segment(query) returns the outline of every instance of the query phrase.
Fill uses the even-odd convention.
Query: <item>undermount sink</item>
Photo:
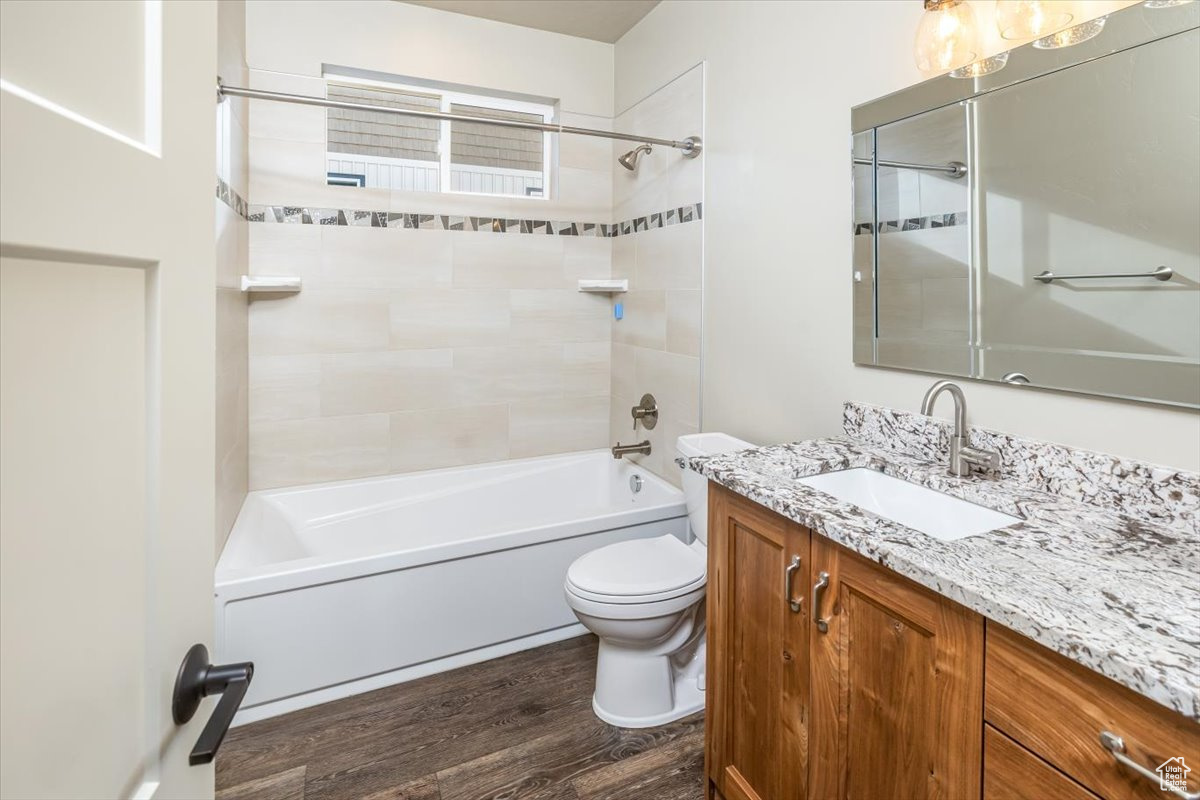
[[[800,483],[942,541],[952,541],[998,529],[1020,522],[1019,518],[892,477],[872,469],[856,468],[798,479]]]

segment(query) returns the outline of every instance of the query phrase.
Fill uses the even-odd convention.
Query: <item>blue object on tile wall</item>
[[[623,319],[624,310],[623,309],[623,302],[616,302],[613,307],[614,318],[617,320]]]

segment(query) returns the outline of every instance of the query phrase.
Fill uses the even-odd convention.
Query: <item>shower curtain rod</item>
[[[684,157],[693,158],[702,151],[701,138],[693,136],[680,141],[550,123],[540,123],[466,115],[436,111],[411,110],[360,103],[332,100],[325,98],[223,85],[218,79],[217,89],[219,101],[231,96],[330,108],[365,111],[455,122],[484,123],[506,127],[564,134],[582,135],[658,145],[681,150]]]

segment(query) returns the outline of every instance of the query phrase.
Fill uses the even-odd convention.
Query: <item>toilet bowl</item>
[[[683,481],[692,540],[689,544],[672,535],[614,543],[582,555],[568,568],[565,584],[566,600],[582,624],[599,637],[593,710],[599,718],[618,727],[641,728],[664,724],[696,712],[704,708],[705,625],[704,602],[707,573],[707,483],[703,476],[684,468]],[[754,445],[723,434],[709,433],[678,437],[676,450],[684,459],[745,449]]]

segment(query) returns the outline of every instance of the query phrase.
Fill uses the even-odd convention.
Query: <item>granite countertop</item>
[[[957,477],[948,475],[944,457],[936,462],[849,436],[773,446],[692,460],[691,467],[712,480],[823,535],[1194,720],[1200,720],[1200,540],[1193,516],[1163,520],[1103,507],[1040,489],[1014,475]],[[796,482],[797,478],[871,464],[882,459],[884,473],[1019,517],[1024,521],[995,531],[950,542],[937,540]],[[863,409],[847,404],[847,430],[852,412]]]

